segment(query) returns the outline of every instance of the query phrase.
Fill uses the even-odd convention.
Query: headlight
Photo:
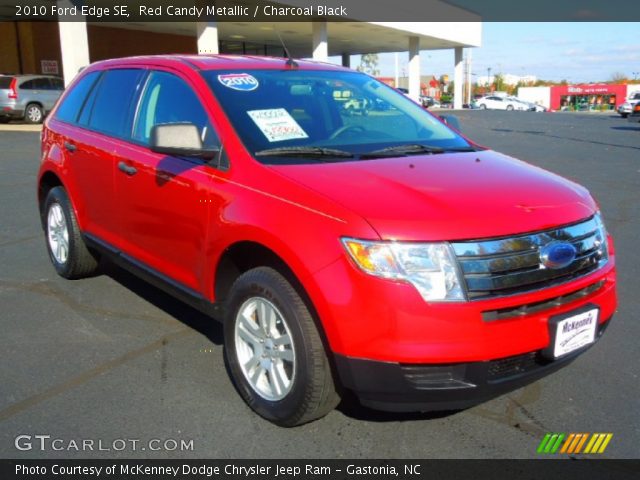
[[[600,254],[600,264],[603,265],[608,261],[609,254],[608,249],[608,243],[607,232],[600,212],[597,212],[594,217],[595,222],[597,226],[596,239],[596,245],[599,250]]]
[[[455,257],[449,244],[445,243],[412,243],[382,242],[364,241],[345,237],[342,241],[348,253],[361,270],[369,274],[379,277],[406,281],[413,285],[421,295],[425,301],[464,301],[465,297],[459,276]]]

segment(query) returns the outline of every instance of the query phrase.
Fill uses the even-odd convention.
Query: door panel
[[[153,153],[140,145],[117,146],[115,156],[117,166],[115,171],[116,195],[119,202],[122,252],[191,289],[198,290],[204,269],[203,261],[208,222],[208,214],[211,198],[204,186],[209,182],[208,167],[188,160]],[[125,170],[117,167],[124,164],[129,168]]]
[[[139,69],[115,69],[108,71],[93,79],[90,90],[76,101],[82,104],[81,109],[71,104],[59,109],[58,118],[78,126],[66,126],[67,130],[61,146],[71,167],[68,171],[75,176],[74,183],[85,211],[83,230],[94,235],[116,247],[121,247],[119,214],[116,201],[114,180],[115,176],[114,153],[117,144],[126,144],[124,139],[131,130],[133,108],[131,106],[137,97],[138,86],[146,71]],[[97,71],[88,75],[98,75]],[[66,103],[76,99],[70,98]]]
[[[212,125],[200,101],[184,78],[165,72],[151,72],[144,88],[133,129],[134,144],[117,148],[115,154],[117,167],[115,176],[116,192],[119,203],[123,249],[124,253],[191,289],[200,291],[206,266],[203,261],[210,221],[208,217],[210,205],[216,204],[210,189],[212,168],[199,160],[174,157],[152,152],[147,147],[152,126],[158,124],[189,122],[197,126],[206,145],[218,144]]]

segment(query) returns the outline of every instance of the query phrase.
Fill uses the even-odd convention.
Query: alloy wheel
[[[286,397],[292,387],[296,371],[295,354],[291,332],[282,314],[274,304],[262,297],[252,297],[245,301],[238,310],[235,321],[235,340],[237,360],[243,374],[252,389],[263,398],[270,401],[279,401]]]
[[[63,211],[61,205],[57,203],[52,203],[49,209],[47,217],[47,235],[50,249],[56,261],[60,264],[65,264],[69,255],[69,233],[65,216]]]

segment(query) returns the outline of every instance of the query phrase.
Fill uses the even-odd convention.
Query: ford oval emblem
[[[551,242],[540,249],[540,262],[544,267],[552,269],[561,269],[571,264],[575,260],[577,252],[575,247],[571,243],[556,241],[558,242]]]

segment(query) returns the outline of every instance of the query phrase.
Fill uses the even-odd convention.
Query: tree
[[[378,68],[379,58],[377,54],[363,54],[360,60],[360,65],[357,67],[357,71],[366,73],[372,76],[377,76],[380,72]]]
[[[505,91],[506,89],[506,84],[504,80],[504,78],[502,74],[499,73],[494,75],[494,79],[495,91]]]
[[[620,72],[614,72],[610,77],[610,83],[618,84],[620,83],[624,83],[628,82],[628,78],[627,77],[624,73]]]

